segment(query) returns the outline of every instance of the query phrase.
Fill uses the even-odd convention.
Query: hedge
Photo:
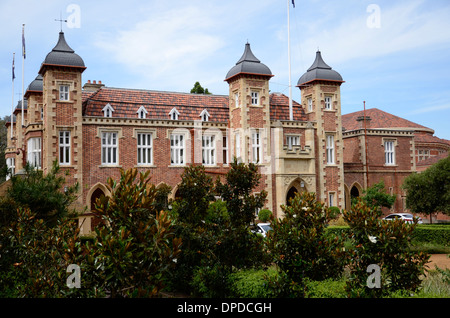
[[[412,239],[415,243],[433,243],[442,245],[446,246],[450,246],[450,223],[448,224],[421,224],[417,226],[413,234]],[[330,235],[334,235],[341,236],[347,234],[349,234],[351,230],[348,226],[328,226],[327,231]]]

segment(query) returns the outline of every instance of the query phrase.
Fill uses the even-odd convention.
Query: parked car
[[[418,220],[418,224],[422,224],[423,223],[421,218],[419,217],[414,217],[412,214],[408,213],[392,213],[394,214],[389,214],[389,215],[383,218],[383,220],[390,220],[401,219],[406,222],[409,223],[413,223],[413,218],[417,218]]]
[[[272,229],[270,225],[270,223],[259,223],[253,228],[252,232],[254,233],[258,233],[262,235],[264,237],[266,237],[267,233]]]

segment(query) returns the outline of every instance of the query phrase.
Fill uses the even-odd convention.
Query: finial
[[[67,20],[63,20],[62,18],[62,14],[60,11],[60,19],[58,20],[59,19],[55,19],[55,21],[59,21],[60,23],[61,33],[62,31],[62,22],[67,22]]]

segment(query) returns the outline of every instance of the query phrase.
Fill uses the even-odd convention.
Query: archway
[[[296,179],[292,181],[288,188],[288,190],[286,194],[286,205],[290,205],[290,200],[295,197],[296,193],[299,193],[307,190],[305,186],[305,182],[299,178],[296,178]]]
[[[95,206],[97,199],[101,198],[100,197],[105,195],[105,194],[101,188],[98,188],[93,191],[91,196],[90,197],[90,209],[92,213],[95,209]],[[91,231],[93,231],[98,224],[102,223],[102,219],[98,216],[94,214],[93,215],[91,222]]]

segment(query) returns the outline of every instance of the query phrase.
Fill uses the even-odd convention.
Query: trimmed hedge
[[[413,234],[412,239],[414,243],[433,243],[443,245],[450,246],[450,223],[436,224],[421,224],[417,225]],[[326,231],[331,235],[341,236],[345,235],[350,234],[350,228],[347,226],[329,226]]]
[[[450,226],[441,224],[421,224],[416,227],[412,238],[414,242],[419,242],[434,243],[442,245],[450,246]]]

